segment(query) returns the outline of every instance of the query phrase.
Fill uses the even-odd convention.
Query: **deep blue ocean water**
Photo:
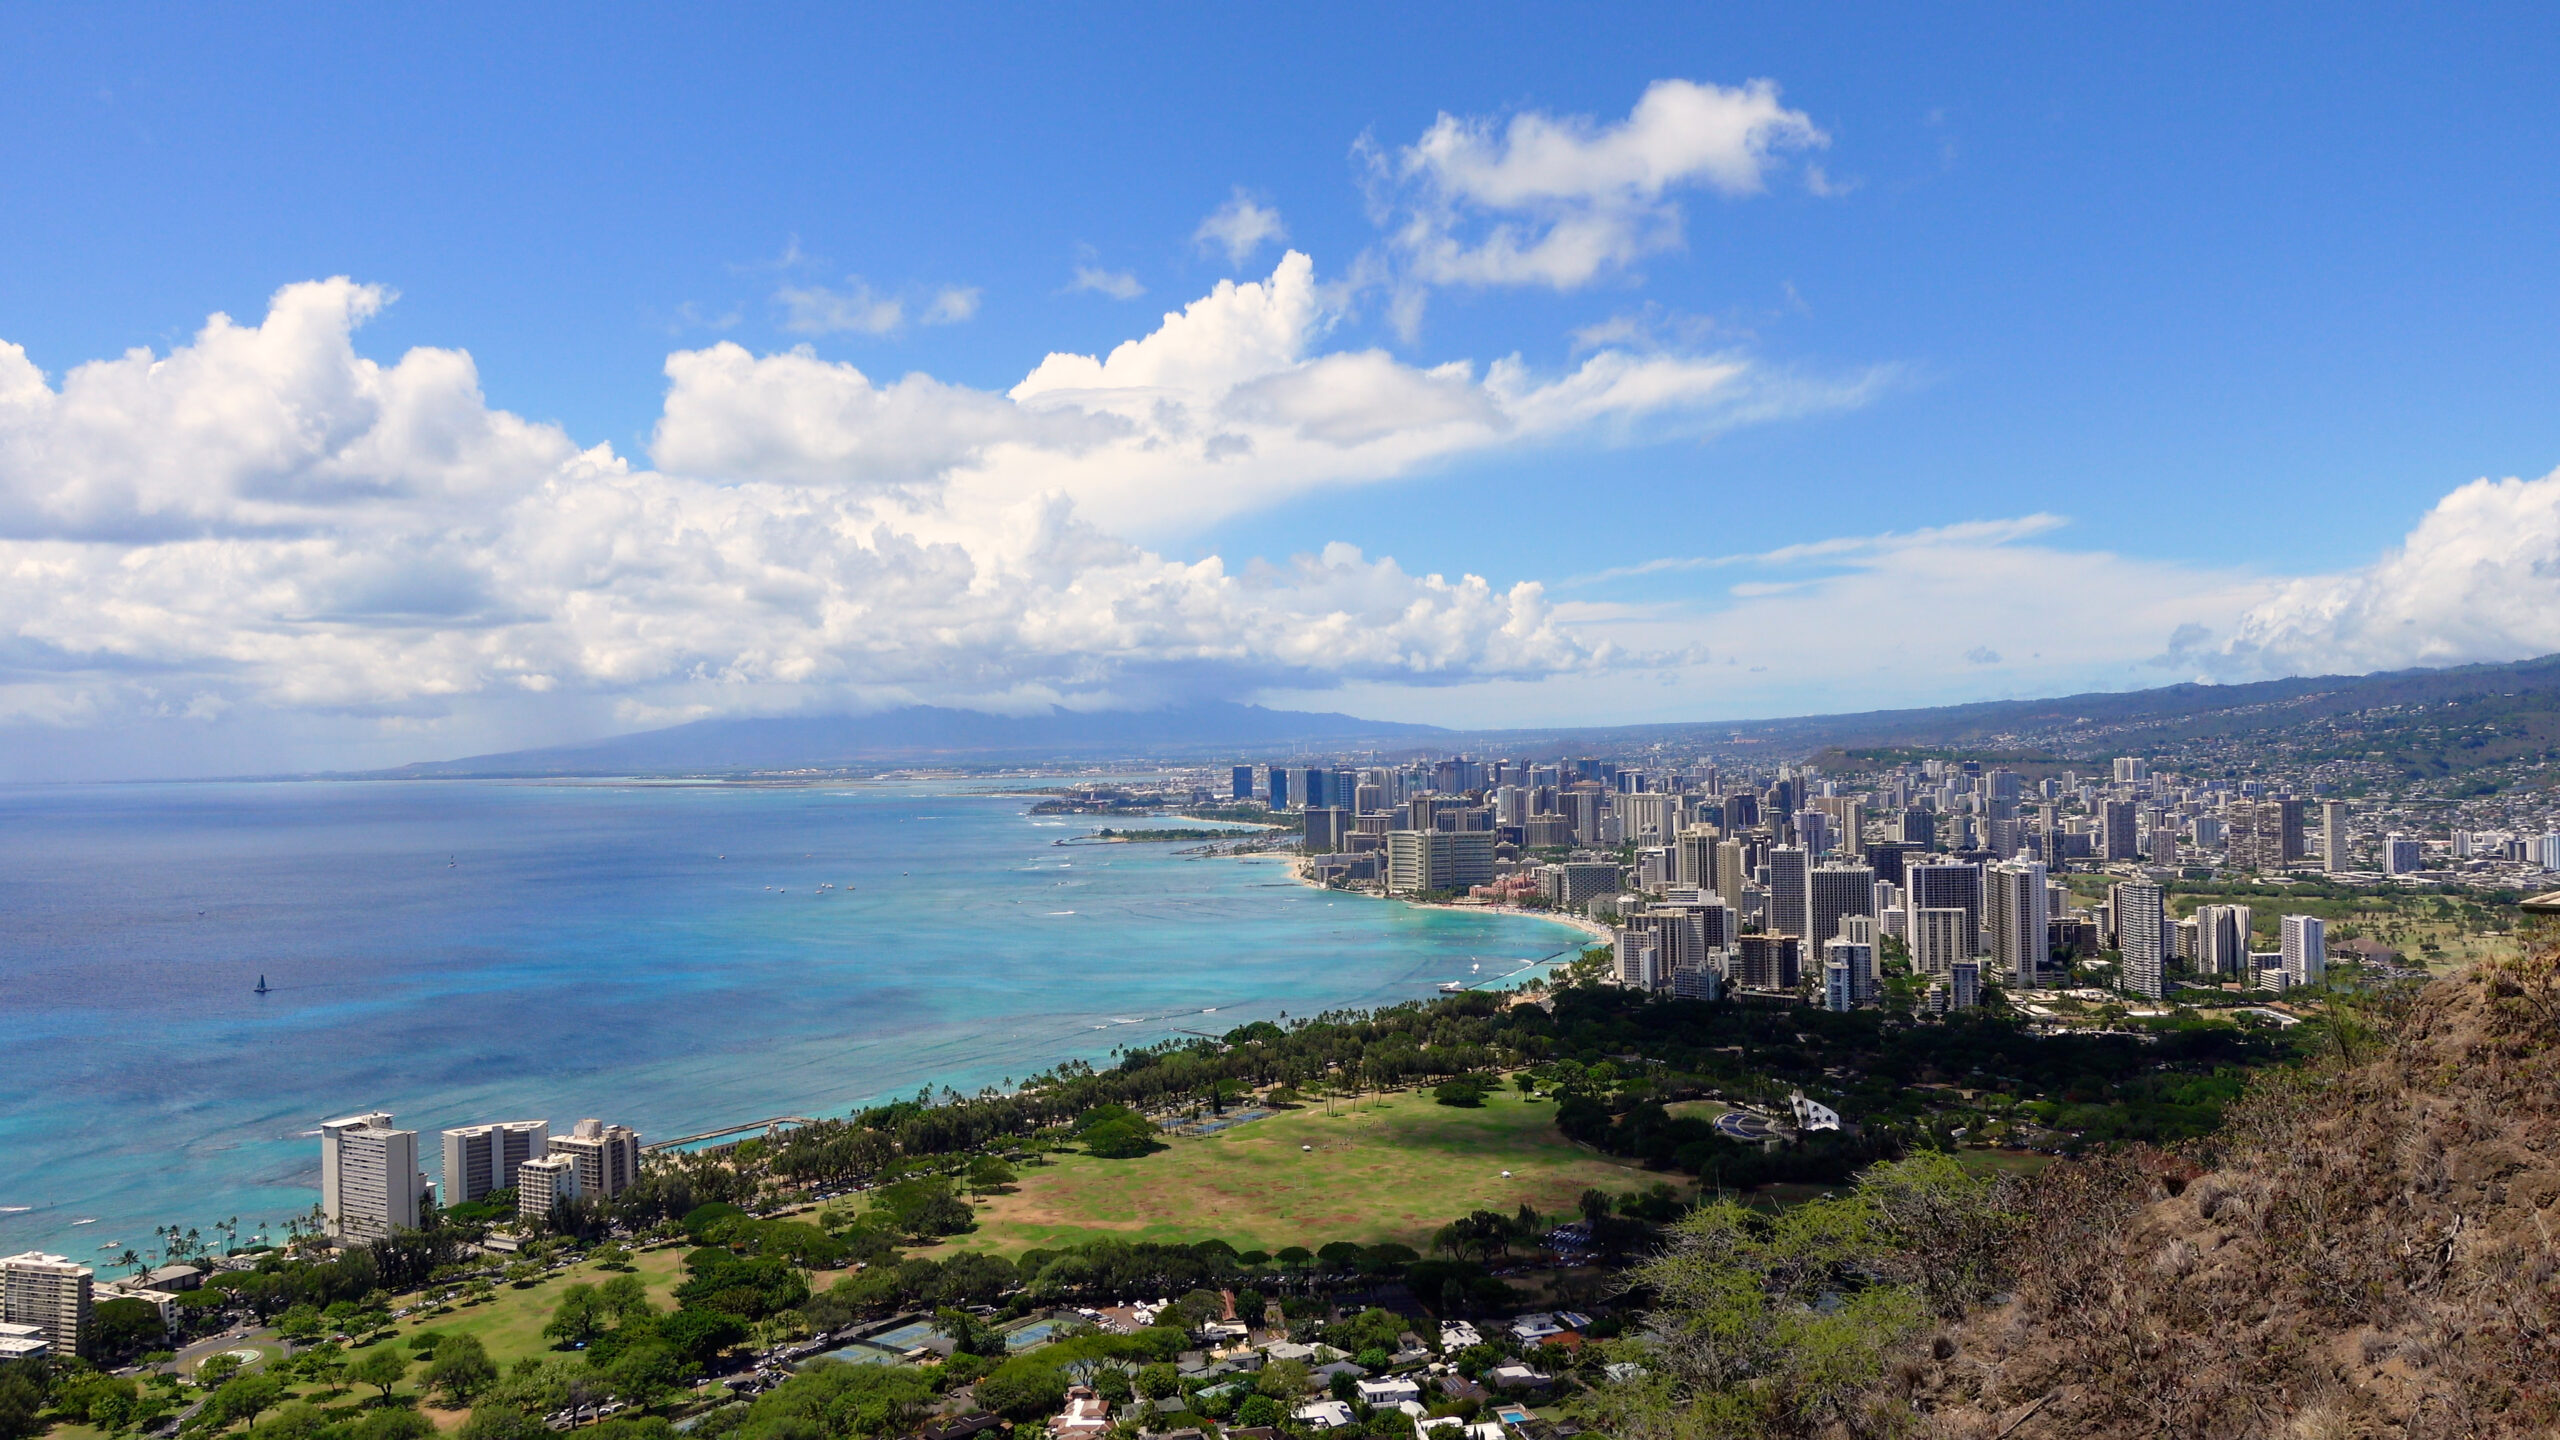
[[[317,1199],[317,1122],[378,1107],[421,1133],[421,1163],[440,1180],[439,1128],[502,1119],[604,1117],[656,1139],[782,1114],[829,1115],[929,1085],[967,1090],[1178,1033],[1428,996],[1439,981],[1498,974],[1575,945],[1575,933],[1553,922],[1457,914],[1315,891],[1289,881],[1281,861],[1183,857],[1170,845],[1055,845],[1093,822],[1028,814],[1031,801],[949,781],[780,789],[716,784],[300,783],[0,788],[0,1253],[38,1245],[93,1260],[106,1241],[147,1251],[154,1224],[279,1221]]]

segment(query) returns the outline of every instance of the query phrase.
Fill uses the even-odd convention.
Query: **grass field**
[[[1311,1105],[1205,1138],[1176,1138],[1163,1152],[1118,1162],[1074,1154],[1025,1171],[1015,1193],[994,1197],[979,1210],[980,1228],[948,1246],[1008,1253],[1098,1238],[1188,1242],[1220,1237],[1243,1249],[1396,1240],[1424,1249],[1437,1228],[1476,1209],[1514,1210],[1525,1201],[1546,1212],[1569,1212],[1585,1187],[1620,1192],[1682,1177],[1652,1173],[1571,1145],[1554,1130],[1552,1105],[1505,1092],[1475,1110],[1437,1105],[1428,1095],[1392,1095],[1351,1107]]]
[[[478,1306],[457,1305],[450,1314],[412,1317],[399,1325],[399,1344],[420,1329],[478,1336],[493,1361],[505,1369],[524,1356],[551,1354],[551,1343],[540,1334],[552,1316],[566,1287],[574,1283],[600,1283],[617,1273],[584,1263],[549,1276],[545,1281],[521,1290],[502,1284],[491,1298]],[[673,1309],[672,1291],[681,1280],[680,1264],[685,1251],[680,1247],[634,1254],[633,1263],[649,1288],[652,1300],[663,1309]]]

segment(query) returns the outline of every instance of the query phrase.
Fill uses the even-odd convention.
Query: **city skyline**
[[[2520,9],[2458,34],[2414,24],[2244,28],[2200,8],[2156,25],[1874,17],[1825,27],[1768,12],[1685,26],[1666,13],[1385,24],[1354,61],[1227,16],[1143,26],[976,13],[923,25],[772,16],[710,34],[676,20],[311,17],[316,75],[278,35],[29,15],[10,20],[10,117],[42,146],[0,176],[22,224],[0,243],[0,611],[16,638],[0,726],[14,780],[321,770],[584,739],[709,716],[848,712],[900,705],[1140,707],[1217,696],[1396,720],[1597,723],[1761,716],[2503,659],[2560,651],[2560,492],[2538,246],[2554,204],[2530,179],[2560,148],[2529,57],[2551,53],[2551,18]],[[1166,62],[1229,55],[1237,85]],[[2440,139],[2453,95],[2473,140]]]

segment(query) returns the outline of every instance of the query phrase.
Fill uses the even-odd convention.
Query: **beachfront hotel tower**
[[[608,1125],[596,1118],[578,1120],[568,1134],[549,1136],[549,1154],[571,1159],[577,1167],[577,1195],[603,1199],[619,1195],[637,1180],[640,1166],[640,1142],[637,1132],[626,1125]]]
[[[62,1256],[32,1251],[0,1258],[0,1323],[33,1328],[40,1333],[48,1353],[59,1358],[85,1353],[91,1332],[93,1271]]]
[[[374,1112],[325,1121],[321,1127],[323,1214],[329,1236],[348,1243],[386,1238],[398,1230],[419,1228],[426,1180],[418,1168],[417,1132],[393,1128],[389,1112]]]
[[[442,1133],[443,1175],[442,1205],[451,1206],[476,1202],[495,1191],[515,1188],[517,1168],[527,1161],[549,1154],[549,1124],[543,1120],[522,1120],[448,1129]]]

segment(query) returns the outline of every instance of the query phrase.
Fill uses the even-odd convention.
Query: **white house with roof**
[[[1392,1407],[1408,1401],[1419,1401],[1421,1394],[1418,1382],[1410,1376],[1391,1376],[1356,1381],[1356,1390],[1361,1401],[1373,1407]]]

